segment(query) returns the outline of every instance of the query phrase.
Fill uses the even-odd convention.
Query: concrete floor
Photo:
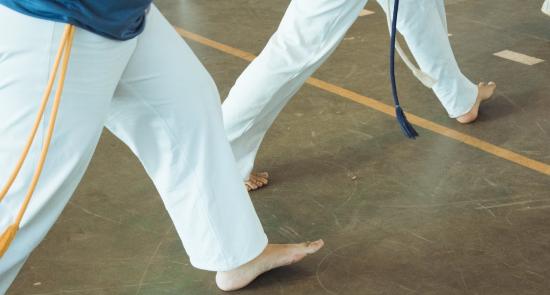
[[[436,133],[420,128],[421,137],[415,141],[406,140],[391,117],[339,96],[311,86],[305,86],[285,110],[267,136],[257,163],[258,168],[272,173],[272,185],[251,195],[267,233],[273,242],[290,242],[325,238],[326,246],[320,253],[297,265],[269,272],[238,294],[549,294],[550,287],[550,176],[516,164]],[[90,167],[76,194],[51,232],[30,258],[8,294],[13,295],[26,294],[218,294],[212,274],[192,268],[154,187],[130,151],[106,131]],[[398,79],[404,107],[416,115],[550,165],[550,18],[540,13],[541,0],[493,0],[489,1],[447,0],[449,27],[456,56],[464,73],[473,80],[495,80],[498,84],[497,96],[483,107],[481,119],[475,125],[461,126],[448,118],[432,93],[415,81],[400,62]],[[260,51],[280,20],[288,1],[235,0],[231,1],[181,0],[155,1],[173,24],[222,43],[256,54]],[[375,1],[366,6],[377,13],[358,19],[335,54],[314,76],[320,79],[391,104],[387,74],[387,33],[383,16]],[[247,62],[211,48],[189,41],[194,50],[214,77],[224,97]],[[491,55],[506,48],[546,60],[532,67]]]

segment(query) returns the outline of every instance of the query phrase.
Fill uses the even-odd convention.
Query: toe
[[[249,186],[249,191],[254,190],[256,190],[258,187],[253,181],[249,180],[245,183],[248,188]]]
[[[269,181],[267,177],[263,177],[268,175],[266,174],[268,173],[251,173],[248,180],[245,183],[250,187],[249,191],[254,190],[256,190],[263,187],[267,185]]]
[[[307,254],[312,254],[316,252],[321,249],[324,245],[324,241],[321,239],[318,240],[313,242],[311,242],[303,243],[303,245],[304,249]]]
[[[257,183],[258,183],[262,186],[267,185],[269,181],[268,180],[267,178],[260,177],[256,177],[256,179]]]
[[[491,82],[488,83],[488,86],[491,90],[491,96],[495,90],[497,86],[496,83],[491,81]]]
[[[261,182],[263,186],[264,185],[267,184],[269,180],[269,176],[267,172],[263,172],[259,173],[253,173],[250,175],[250,179],[251,178],[257,181],[257,182]]]
[[[496,83],[494,82],[489,82],[488,84],[483,87],[484,88],[482,94],[483,92],[481,99],[483,101],[489,99],[493,95],[496,88]]]
[[[258,189],[259,188],[260,188],[264,186],[264,184],[262,182],[257,179],[256,180],[255,178],[254,183]]]
[[[263,185],[263,183],[259,180],[260,179],[256,177],[251,175],[249,179],[249,182],[253,183],[256,187],[262,187]]]
[[[258,172],[260,173],[256,173],[256,176],[268,179],[269,177],[269,173],[267,172]]]

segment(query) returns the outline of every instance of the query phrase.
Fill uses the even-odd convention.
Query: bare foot
[[[266,172],[262,172],[256,173],[254,172],[250,174],[249,178],[246,182],[245,180],[245,185],[247,189],[247,191],[253,191],[263,187],[267,185],[269,181],[269,174]]]
[[[231,291],[243,288],[249,284],[260,275],[275,268],[292,264],[301,260],[306,256],[314,253],[323,247],[324,243],[322,239],[311,243],[291,244],[269,244],[261,254],[253,260],[233,270],[224,272],[218,272],[216,276],[216,283],[219,288],[224,291]]]
[[[478,84],[478,95],[475,103],[471,110],[467,113],[457,118],[457,121],[463,124],[466,124],[474,122],[477,119],[480,105],[485,100],[489,99],[493,94],[497,85],[493,82],[490,82],[487,84],[483,82]]]

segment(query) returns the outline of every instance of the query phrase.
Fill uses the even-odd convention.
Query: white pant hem
[[[233,270],[251,261],[256,258],[264,251],[268,244],[268,238],[264,233],[261,238],[261,242],[256,243],[253,248],[248,251],[239,257],[225,257],[225,262],[223,266],[217,263],[212,263],[212,261],[203,260],[199,259],[191,259],[191,265],[196,268],[199,269],[216,272]]]

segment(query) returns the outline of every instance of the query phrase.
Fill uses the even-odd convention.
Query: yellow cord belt
[[[12,224],[4,231],[0,237],[0,258],[7,252],[8,248],[14,239],[20,227],[21,221],[27,209],[34,192],[43,168],[50,144],[53,133],[67,70],[75,28],[73,25],[66,25],[61,40],[47,86],[43,95],[41,104],[31,132],[21,155],[14,169],[7,182],[0,192],[0,202],[3,200],[16,178],[27,156],[33,142],[48,102],[60,63],[61,63],[61,70],[58,82],[46,135],[43,144],[38,164],[22,205],[13,224]]]

